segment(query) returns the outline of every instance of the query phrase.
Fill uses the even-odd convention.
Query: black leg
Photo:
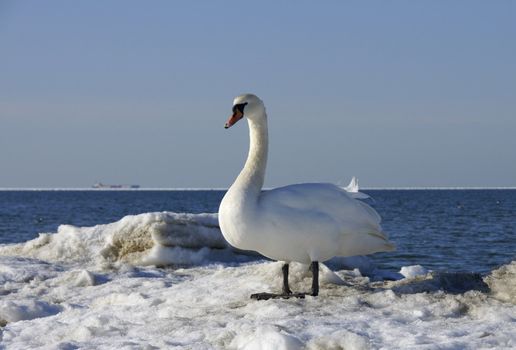
[[[311,263],[311,268],[313,276],[312,285],[312,296],[317,296],[319,292],[319,263],[316,261],[315,261]]]
[[[292,297],[299,298],[305,298],[306,293],[294,293],[290,290],[288,282],[289,264],[285,263],[282,267],[283,279],[283,289],[281,294],[267,293],[269,292],[251,294],[251,299],[262,300],[275,299],[280,298],[287,299]]]
[[[280,298],[287,298],[294,297],[299,298],[303,298],[309,293],[292,293],[289,287],[288,282],[289,264],[285,263],[282,267],[283,277],[283,294],[264,293],[260,293],[252,294],[251,297],[253,299],[260,300],[264,300]],[[310,295],[314,296],[318,296],[319,290],[319,262],[315,261],[311,263],[311,269],[313,277],[312,282],[312,290]]]
[[[283,294],[288,295],[292,294],[292,292],[289,287],[288,280],[289,268],[289,264],[287,263],[285,263],[282,268],[283,276]]]

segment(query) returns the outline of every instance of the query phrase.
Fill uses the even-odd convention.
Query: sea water
[[[456,272],[487,272],[496,267],[511,261],[516,257],[516,190],[372,190],[364,191],[372,197],[368,202],[381,214],[383,227],[397,247],[395,252],[374,254],[371,258],[382,267],[397,271],[401,266],[418,264],[433,270]],[[39,233],[57,232],[58,225],[92,226],[116,221],[127,215],[166,211],[182,213],[216,213],[225,191],[213,190],[193,190],[157,191],[134,190],[130,191],[0,191],[0,243],[20,243],[37,237]]]
[[[111,349],[172,348],[183,349],[331,349],[406,348],[439,349],[516,348],[516,190],[365,190],[372,198],[367,200],[383,217],[382,226],[397,246],[397,251],[363,257],[335,258],[320,266],[321,293],[317,298],[259,301],[249,300],[249,294],[262,291],[279,291],[281,287],[281,263],[268,261],[255,254],[233,250],[220,235],[216,212],[224,191],[0,191],[0,348]],[[296,291],[309,290],[311,277],[307,266],[292,263],[290,276],[291,288]]]

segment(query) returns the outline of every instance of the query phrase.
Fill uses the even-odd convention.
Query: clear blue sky
[[[356,174],[364,186],[516,186],[516,1],[72,1],[0,1],[0,187],[87,187],[97,180],[109,183],[134,183],[150,187],[228,187],[244,163],[248,146],[247,124],[241,122],[228,131],[222,128],[231,110],[233,97],[242,92],[254,92],[264,100],[268,111],[271,142],[266,187],[299,182],[327,181],[345,184]]]

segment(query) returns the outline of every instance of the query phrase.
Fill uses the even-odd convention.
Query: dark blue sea
[[[474,272],[485,273],[516,258],[516,190],[365,190],[374,200],[367,200],[383,217],[383,227],[397,247],[397,251],[370,256],[378,266],[396,271],[402,266],[418,264],[433,270],[456,272]],[[116,221],[127,215],[161,211],[197,213],[216,212],[225,191],[212,190],[208,191],[153,191],[139,190],[117,191],[0,191],[0,244],[23,242],[37,237],[39,233],[56,233],[58,225],[92,226]]]

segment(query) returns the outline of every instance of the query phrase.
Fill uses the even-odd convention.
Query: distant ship
[[[110,184],[104,184],[100,182],[96,182],[92,187],[92,188],[99,189],[136,189],[140,188],[140,185],[134,185]]]

